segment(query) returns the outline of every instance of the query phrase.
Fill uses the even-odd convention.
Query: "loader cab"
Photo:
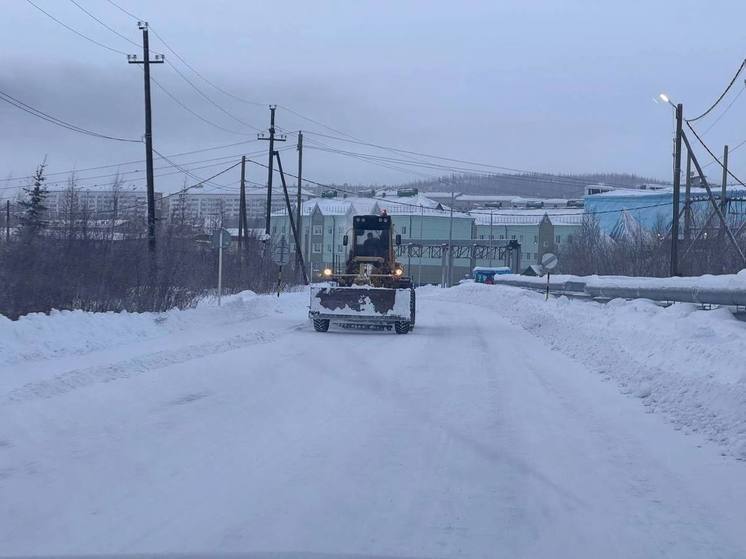
[[[362,215],[353,217],[352,248],[349,255],[353,258],[359,257],[370,258],[381,258],[385,261],[390,261],[391,257],[391,228],[392,226],[391,217],[387,215]]]

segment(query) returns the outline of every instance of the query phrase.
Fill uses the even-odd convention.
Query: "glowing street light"
[[[660,93],[658,97],[659,99],[665,103],[669,104],[675,108],[676,106],[665,93]]]

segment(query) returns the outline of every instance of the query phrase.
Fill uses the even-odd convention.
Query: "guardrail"
[[[641,298],[657,301],[678,302],[686,302],[698,304],[709,304],[741,307],[746,306],[746,282],[744,288],[736,287],[722,287],[692,284],[683,286],[669,285],[644,285],[649,278],[640,278],[642,282],[636,285],[634,283],[637,278],[629,278],[628,285],[623,285],[625,280],[606,281],[602,278],[591,278],[553,279],[549,276],[549,292],[557,294],[583,295],[593,298],[603,298],[607,299],[620,298],[630,299]],[[503,277],[495,276],[494,283],[545,291],[547,283],[546,278],[527,278]],[[664,282],[662,278],[653,281]],[[680,278],[673,278],[674,282]]]

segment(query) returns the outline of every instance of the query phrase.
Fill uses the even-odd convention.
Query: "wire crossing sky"
[[[4,4],[7,26],[0,40],[4,63],[0,67],[0,91],[95,136],[85,135],[37,117],[7,102],[0,105],[4,133],[0,139],[0,178],[27,177],[46,154],[50,172],[109,165],[143,158],[141,143],[109,142],[100,135],[126,139],[143,138],[142,72],[127,65],[125,54],[141,54],[137,17],[150,22],[152,51],[166,54],[167,64],[152,69],[154,141],[161,153],[174,154],[250,140],[268,126],[268,103],[278,104],[277,126],[294,143],[294,130],[309,131],[305,173],[323,183],[398,184],[464,169],[483,173],[512,169],[551,173],[625,172],[671,180],[671,108],[653,100],[662,91],[684,106],[685,118],[700,118],[695,124],[715,154],[728,142],[734,175],[746,176],[746,153],[732,149],[746,140],[743,74],[732,77],[744,59],[739,23],[746,14],[746,6],[730,2],[590,2],[582,0],[525,2],[365,1],[356,2],[318,1],[310,11],[304,1],[286,1],[278,6],[225,0],[208,5],[197,0],[150,2],[143,0],[27,0]],[[182,187],[185,174],[175,173],[158,179],[156,189],[169,192]],[[700,158],[706,169],[717,176],[719,167],[703,149]],[[261,183],[266,179],[258,169],[249,179]],[[295,169],[293,156],[283,158],[288,171]],[[239,178],[228,173],[221,179],[233,185]],[[701,29],[717,29],[717,42]]]

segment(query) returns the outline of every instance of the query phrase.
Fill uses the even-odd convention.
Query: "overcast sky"
[[[619,171],[670,180],[672,119],[670,107],[652,101],[661,90],[684,104],[688,117],[700,112],[720,94],[746,54],[742,41],[745,2],[560,0],[424,1],[215,1],[117,0],[118,4],[145,20],[189,63],[217,86],[258,105],[247,104],[222,94],[193,74],[151,34],[151,43],[224,110],[256,128],[267,128],[269,113],[265,104],[278,103],[277,124],[285,129],[340,135],[286,111],[285,107],[365,141],[505,167],[548,172]],[[48,18],[24,0],[2,0],[5,27],[0,35],[0,90],[57,117],[109,135],[140,139],[144,130],[142,72],[120,55],[88,42]],[[143,159],[144,145],[89,138],[54,126],[0,102],[0,178],[26,176],[46,154],[50,173]],[[194,112],[229,132],[204,123],[172,101],[153,85],[154,144],[161,153],[172,154],[256,138],[256,132],[210,104],[166,64],[152,67],[153,77]],[[442,171],[396,165],[396,170],[345,156],[308,149],[304,157],[304,175],[315,180],[356,183],[402,183]],[[117,50],[135,53],[138,49],[100,25],[67,0],[33,0],[69,26]],[[704,137],[719,152],[746,139],[744,94]],[[142,41],[136,22],[105,0],[75,0],[107,24],[135,42]],[[174,158],[184,164],[225,155],[227,161],[192,171],[205,178],[226,167],[231,155],[266,149],[266,143],[254,143]],[[412,158],[308,134],[306,144],[390,157]],[[170,191],[183,185],[184,175],[172,174],[157,178],[157,190]],[[90,178],[113,170],[80,173],[82,185],[106,184],[107,178]],[[746,148],[732,156],[734,170],[746,173]],[[282,159],[288,171],[296,171],[295,150],[290,148]],[[214,182],[232,187],[238,180],[237,168]],[[266,171],[250,165],[249,179],[263,183]],[[744,89],[742,75],[721,108]],[[719,110],[698,125],[703,132],[718,118]],[[126,184],[143,186],[142,174],[131,174]],[[141,169],[143,165],[129,165],[121,170]],[[164,174],[168,164],[156,162]]]

